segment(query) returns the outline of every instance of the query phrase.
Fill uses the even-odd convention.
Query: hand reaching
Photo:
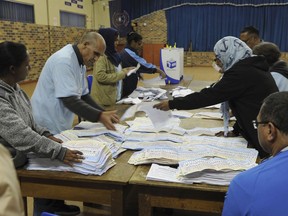
[[[154,105],[153,108],[159,109],[165,111],[166,111],[170,110],[169,105],[169,100],[165,100],[167,101],[164,101]]]
[[[166,78],[166,73],[163,71],[157,68],[156,74],[157,73],[159,73],[162,78],[162,79]]]
[[[117,114],[116,115],[116,110],[112,111],[105,111],[101,113],[99,121],[104,124],[105,127],[110,130],[116,130],[116,129],[113,123],[117,123],[119,122],[119,118]]]

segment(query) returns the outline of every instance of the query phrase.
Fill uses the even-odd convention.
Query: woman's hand
[[[153,108],[159,109],[165,111],[166,111],[170,110],[169,105],[169,100],[165,100],[167,101],[164,101],[154,105]]]
[[[71,166],[73,166],[73,163],[81,163],[84,158],[82,155],[84,154],[82,152],[77,150],[73,150],[67,149],[66,154],[65,154],[63,162],[68,165]]]
[[[166,78],[166,73],[163,71],[157,68],[156,73],[159,73],[162,79]]]

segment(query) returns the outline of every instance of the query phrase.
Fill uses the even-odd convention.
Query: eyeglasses
[[[252,122],[254,129],[257,129],[258,127],[258,125],[263,124],[267,124],[270,122],[268,121],[261,121],[263,122],[259,121],[259,123],[257,120],[253,120]]]
[[[254,129],[257,129],[259,127],[257,126],[261,124],[265,124],[272,123],[279,131],[279,127],[274,123],[270,121],[260,121],[258,122],[257,120],[253,120],[252,122]]]

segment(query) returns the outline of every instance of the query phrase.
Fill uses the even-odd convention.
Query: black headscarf
[[[121,61],[120,57],[115,48],[115,44],[114,46],[115,41],[117,38],[119,34],[117,30],[113,28],[103,28],[99,29],[99,34],[101,34],[104,39],[106,43],[106,49],[105,53],[106,55],[113,65],[117,66],[119,65]]]

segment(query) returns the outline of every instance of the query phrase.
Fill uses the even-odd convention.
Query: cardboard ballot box
[[[167,74],[166,83],[176,84],[180,82],[183,77],[184,65],[184,48],[163,48],[162,50],[161,48],[160,59],[160,68]]]

